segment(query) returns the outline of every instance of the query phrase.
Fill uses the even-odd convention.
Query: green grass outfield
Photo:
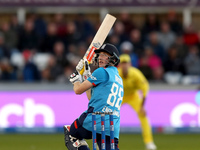
[[[64,135],[62,134],[0,134],[0,150],[64,150],[68,149],[64,147]],[[200,150],[200,134],[163,134],[159,133],[161,134],[154,134],[154,136],[155,142],[158,148],[158,150]],[[142,138],[140,134],[120,134],[120,142],[119,144],[120,150],[144,150],[144,146],[142,140]],[[88,142],[92,150],[92,141],[88,139],[87,143]]]

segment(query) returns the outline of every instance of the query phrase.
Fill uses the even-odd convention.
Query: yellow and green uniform
[[[139,115],[139,111],[142,105],[142,98],[147,96],[149,89],[149,84],[147,80],[141,72],[141,71],[136,68],[132,67],[129,67],[127,77],[124,77],[122,73],[122,70],[119,66],[118,70],[121,77],[123,81],[124,91],[124,95],[122,104],[126,103],[130,105],[135,111],[136,112],[141,124],[143,139],[145,144],[150,143],[148,142],[153,142],[153,138],[150,124],[147,116],[143,116]]]

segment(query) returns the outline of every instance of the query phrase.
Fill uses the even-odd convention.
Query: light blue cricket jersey
[[[120,124],[120,109],[123,98],[124,93],[123,90],[123,83],[121,77],[119,76],[117,68],[112,66],[110,66],[106,68],[101,67],[97,69],[93,72],[91,77],[88,78],[88,81],[92,83],[94,85],[91,90],[92,95],[88,105],[88,108],[94,108],[93,112],[113,112],[114,116],[114,136],[115,138],[119,138]],[[92,115],[90,112],[87,117],[85,119],[83,123],[83,127],[90,131],[92,131]],[[109,115],[105,115],[105,127],[106,135],[110,136],[110,130]],[[96,119],[97,129],[97,133],[101,133],[101,116],[97,114]]]

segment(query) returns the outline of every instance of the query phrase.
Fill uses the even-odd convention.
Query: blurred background
[[[147,108],[147,112],[155,134],[155,142],[160,150],[173,149],[180,150],[198,150],[200,146],[197,141],[200,137],[200,33],[200,0],[194,0],[109,0],[81,0],[77,1],[63,0],[5,0],[0,2],[0,134],[0,148],[4,150],[9,149],[13,149],[17,147],[21,150],[26,149],[65,149],[63,142],[62,127],[65,124],[71,124],[87,107],[88,101],[85,94],[78,96],[74,94],[72,86],[68,79],[69,75],[73,72],[79,60],[83,57],[102,21],[106,14],[109,13],[117,18],[117,20],[107,38],[106,41],[115,45],[119,50],[121,54],[126,53],[130,55],[132,60],[132,66],[136,67],[141,70],[150,83],[150,90],[145,107]],[[129,106],[123,105],[121,109],[121,130],[122,138],[127,133],[131,133],[132,138],[136,141],[131,147],[135,147],[139,150],[143,148],[142,139],[139,133],[141,132],[139,122],[135,113]],[[182,141],[175,148],[168,141],[177,141],[185,138],[187,142]],[[47,145],[40,145],[46,137],[46,133],[53,133],[48,135]],[[16,142],[13,147],[9,144],[12,139]],[[32,142],[39,137],[42,139],[37,142]],[[123,141],[120,149],[125,150],[130,148],[123,148]],[[51,139],[55,146],[49,146]],[[171,134],[167,138],[165,134]],[[30,138],[31,142],[25,141]]]

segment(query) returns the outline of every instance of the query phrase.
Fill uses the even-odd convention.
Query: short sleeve
[[[93,86],[97,86],[99,84],[104,82],[108,80],[108,75],[105,69],[101,67],[97,69],[92,73],[92,74],[87,80],[93,84]]]

